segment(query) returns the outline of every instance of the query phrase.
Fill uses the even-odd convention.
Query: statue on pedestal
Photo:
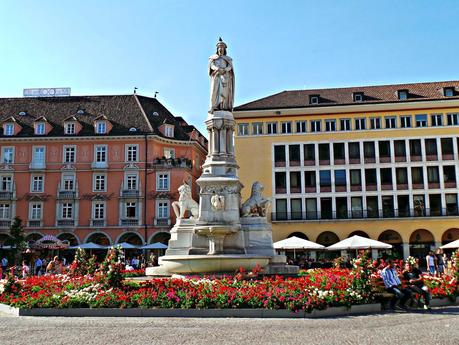
[[[196,201],[192,199],[191,187],[187,184],[183,184],[178,188],[179,196],[179,200],[172,203],[172,206],[177,219],[181,219],[185,218],[186,211],[189,210],[190,212],[190,219],[197,219],[199,211],[199,205]]]
[[[262,193],[264,189],[263,185],[259,181],[253,183],[250,198],[242,204],[241,211],[241,217],[266,217],[267,209],[270,205],[270,200],[263,197]]]
[[[217,50],[215,54],[209,57],[209,66],[208,71],[211,81],[210,113],[220,110],[232,111],[234,99],[234,73],[232,59],[228,56],[226,54],[227,45],[220,38],[216,46]]]

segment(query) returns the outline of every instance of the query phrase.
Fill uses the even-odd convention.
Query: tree
[[[12,251],[14,259],[14,263],[19,263],[23,251],[27,246],[23,229],[22,225],[22,221],[19,217],[15,217],[10,228],[9,235],[10,233],[12,246]]]

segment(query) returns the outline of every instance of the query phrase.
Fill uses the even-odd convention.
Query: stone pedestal
[[[244,217],[240,219],[241,221],[241,227],[243,234],[244,238],[244,242],[247,254],[254,254],[270,256],[275,256],[276,253],[273,247],[272,234],[272,229],[271,224],[267,221],[266,217]]]

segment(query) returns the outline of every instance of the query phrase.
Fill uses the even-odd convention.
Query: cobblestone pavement
[[[112,318],[12,317],[0,314],[0,345],[61,344],[69,345],[92,344],[114,345],[125,344],[141,345],[146,344],[176,345],[183,344],[213,344],[217,345],[230,344],[325,344],[387,344],[396,345],[405,344],[428,345],[447,344],[459,345],[459,307],[436,308],[432,313],[414,312],[387,313],[376,315],[321,319],[231,319],[161,318]]]

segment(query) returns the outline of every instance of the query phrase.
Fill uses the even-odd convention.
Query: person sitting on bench
[[[410,298],[412,293],[410,289],[402,288],[401,282],[398,276],[395,268],[395,264],[394,260],[390,259],[386,267],[382,270],[381,274],[386,290],[394,295],[390,303],[390,307],[393,311],[398,300],[400,300],[400,308],[406,310],[407,308],[406,303]]]
[[[422,274],[418,267],[414,266],[409,263],[405,263],[405,270],[403,274],[404,278],[410,283],[409,287],[413,293],[422,295],[424,299],[424,309],[431,309],[430,304],[431,296],[428,287],[424,284]]]

